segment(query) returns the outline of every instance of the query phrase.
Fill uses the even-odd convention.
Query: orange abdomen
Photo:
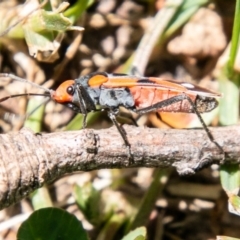
[[[158,103],[162,101],[182,94],[185,94],[178,91],[162,89],[163,88],[143,87],[135,86],[137,87],[131,87],[130,90],[135,102],[135,108],[140,109],[152,106],[153,104]],[[192,107],[188,100],[183,100],[172,104],[158,109],[158,112],[183,112],[188,113],[193,112]],[[194,103],[197,95],[191,95],[187,94],[192,100]]]

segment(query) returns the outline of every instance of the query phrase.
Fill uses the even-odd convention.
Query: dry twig
[[[87,129],[79,131],[63,132],[44,134],[35,134],[29,130],[23,128],[20,132],[0,135],[0,150],[1,154],[0,165],[0,209],[18,201],[26,196],[32,191],[53,180],[73,171],[90,171],[95,169],[112,168],[147,167],[166,167],[175,166],[180,174],[185,174],[192,173],[211,163],[220,163],[223,157],[213,143],[209,141],[204,130],[163,130],[128,126],[124,126],[131,144],[134,161],[129,160],[127,151],[118,132],[113,128],[98,130]],[[240,156],[240,126],[234,126],[232,127],[215,128],[211,130],[216,140],[223,148],[226,154],[225,162],[239,162]]]

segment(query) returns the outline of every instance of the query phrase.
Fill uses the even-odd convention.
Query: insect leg
[[[150,112],[157,111],[157,110],[167,106],[171,105],[180,101],[184,101],[182,100],[187,99],[185,94],[180,94],[182,95],[178,95],[167,99],[160,102],[154,104],[148,107],[135,110],[134,111],[139,114],[145,114]],[[193,103],[192,103],[193,105],[195,104]]]
[[[87,127],[86,118],[87,120],[87,112],[86,107],[84,101],[80,95],[78,90],[77,92],[77,94],[79,101],[80,109],[80,113],[83,115],[82,126],[83,129]]]
[[[223,149],[214,138],[212,134],[207,126],[204,121],[201,115],[198,111],[197,108],[196,108],[194,103],[190,97],[186,95],[182,95],[186,97],[184,98],[187,99],[190,103],[191,104],[194,111],[198,117],[205,131],[211,142],[213,142],[224,156],[224,160],[225,158],[225,153]]]
[[[152,105],[152,106],[136,110],[135,111],[136,113],[143,114],[150,112],[155,111],[158,109],[165,107],[180,101],[187,100],[188,100],[191,105],[193,110],[196,114],[200,121],[207,135],[211,142],[213,142],[224,156],[225,156],[225,153],[221,146],[216,142],[212,134],[203,120],[194,103],[190,97],[185,94],[180,94],[182,95],[175,96],[157,103]]]
[[[80,84],[75,84],[76,92],[77,99],[75,100],[75,104],[77,104],[79,108],[80,111],[78,112],[84,115],[82,124],[82,128],[86,128],[87,124],[86,122],[87,116],[88,113],[92,111],[96,111],[96,107],[93,101],[89,95],[84,87]]]
[[[131,151],[131,146],[127,138],[126,133],[122,126],[118,124],[117,120],[116,119],[116,113],[113,109],[109,109],[108,111],[108,115],[111,120],[116,127],[122,138],[128,150],[129,156],[132,161],[133,159],[133,157]]]
[[[77,101],[80,109],[80,113],[83,114],[82,128],[84,128],[82,129],[86,128],[87,125],[86,121],[87,117],[87,113],[88,113],[86,108],[86,104],[84,99],[83,96],[81,89],[83,87],[76,85],[77,92],[76,90],[77,96]]]

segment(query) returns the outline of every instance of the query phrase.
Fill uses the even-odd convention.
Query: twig
[[[130,143],[134,161],[129,161],[127,148],[123,144],[120,134],[113,128],[98,130],[87,129],[79,131],[62,132],[47,134],[35,134],[29,130],[23,128],[20,132],[0,135],[0,151],[1,155],[0,164],[0,209],[18,201],[26,196],[32,191],[53,180],[73,171],[90,171],[95,169],[112,168],[151,167],[165,167],[175,166],[180,174],[185,174],[192,173],[211,163],[219,163],[222,159],[222,155],[213,143],[209,141],[204,130],[165,130],[135,127],[131,126],[124,126]],[[240,126],[234,126],[232,127],[214,128],[210,130],[221,147],[222,146],[226,154],[225,162],[233,163],[239,162],[240,156]]]

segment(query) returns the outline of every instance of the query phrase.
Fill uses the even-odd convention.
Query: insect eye
[[[74,87],[73,86],[69,86],[66,91],[68,91],[66,92],[70,95],[73,95],[74,93]]]

